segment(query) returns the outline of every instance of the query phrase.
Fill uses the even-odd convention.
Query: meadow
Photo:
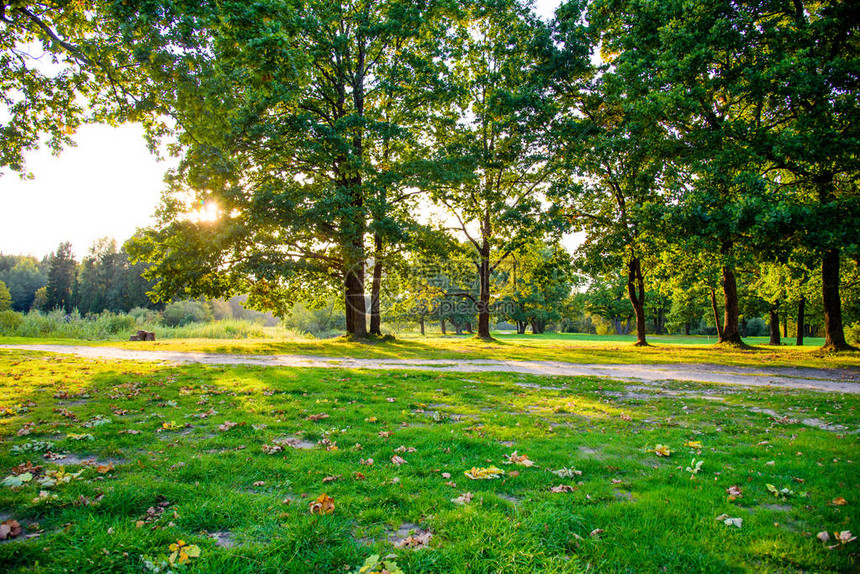
[[[365,372],[345,369],[173,366],[83,359],[0,349],[0,519],[17,521],[24,529],[15,539],[0,542],[0,570],[10,572],[356,572],[387,556],[392,572],[853,572],[860,566],[856,541],[848,541],[858,529],[859,396],[665,382],[651,387],[591,378],[535,377],[498,373]]]

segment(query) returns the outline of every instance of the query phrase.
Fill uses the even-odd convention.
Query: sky
[[[74,138],[76,145],[54,156],[45,148],[31,152],[26,156],[27,168],[35,176],[31,180],[21,180],[15,173],[5,173],[0,179],[0,254],[29,254],[40,258],[56,250],[60,242],[69,241],[79,261],[99,238],[112,237],[121,243],[133,235],[136,229],[150,225],[154,222],[153,215],[160,199],[165,171],[174,165],[175,160],[158,161],[146,148],[140,125],[109,126],[105,125],[89,125],[80,128]],[[550,19],[560,0],[538,0],[535,4],[535,11],[545,19]]]

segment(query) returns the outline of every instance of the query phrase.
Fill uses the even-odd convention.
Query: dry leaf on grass
[[[335,508],[333,498],[324,493],[309,503],[309,512],[312,514],[317,514],[321,515],[326,514],[332,514]]]
[[[397,455],[396,455],[391,458],[391,462],[397,466],[399,466],[406,463],[407,461],[401,457]]]
[[[534,466],[534,462],[529,459],[527,455],[520,455],[515,451],[509,455],[505,455],[505,460],[502,464],[516,464],[521,466],[530,467]]]
[[[429,530],[418,530],[413,534],[396,543],[396,546],[403,548],[419,549],[427,546],[433,535]]]
[[[264,444],[261,448],[264,453],[268,455],[273,455],[283,451],[283,447],[279,445],[272,445]]]
[[[474,467],[470,470],[463,473],[472,480],[486,480],[499,478],[505,474],[505,471],[494,466],[483,468]]]
[[[568,485],[560,485],[551,487],[551,492],[555,493],[559,493],[572,492],[576,490],[576,488],[572,486]]]
[[[467,492],[456,498],[451,499],[452,502],[459,505],[465,505],[470,503],[473,498],[472,492]]]
[[[669,457],[672,451],[670,449],[667,445],[657,444],[653,450],[654,453],[659,457]]]
[[[0,523],[0,540],[4,540],[17,537],[21,534],[22,528],[16,519],[8,519]]]
[[[324,419],[329,418],[329,415],[325,413],[318,413],[320,414],[312,415],[307,416],[307,420],[316,422],[317,421]]]

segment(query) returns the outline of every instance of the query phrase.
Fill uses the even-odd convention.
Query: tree
[[[46,300],[45,305],[48,310],[58,309],[64,309],[66,313],[70,313],[73,307],[72,291],[76,278],[77,264],[72,253],[71,243],[65,242],[60,244],[56,252],[49,257],[49,264],[48,281],[46,291]]]
[[[2,280],[0,280],[0,311],[3,311],[11,309],[12,301],[11,293],[10,292]]]
[[[47,284],[47,276],[48,264],[47,259],[40,261],[31,256],[0,255],[0,279],[7,285],[12,297],[12,310],[20,312],[26,312],[32,307],[35,294],[39,289]]]
[[[365,293],[366,241],[371,230],[381,239],[395,235],[387,206],[394,203],[385,190],[398,189],[414,172],[396,157],[399,147],[416,138],[423,101],[433,93],[442,59],[436,58],[439,43],[429,29],[438,23],[433,3],[384,0],[329,2],[308,1],[301,9],[281,2],[261,2],[250,9],[244,1],[203,6],[205,26],[186,15],[152,10],[141,33],[151,35],[155,21],[157,58],[181,76],[178,83],[188,90],[187,101],[177,102],[185,122],[179,132],[185,150],[180,168],[173,174],[158,226],[143,233],[129,247],[135,257],[153,264],[146,276],[159,279],[154,292],[163,299],[178,293],[216,297],[247,291],[257,306],[285,310],[301,290],[327,294],[340,289],[346,309],[346,333],[360,338],[367,333]],[[189,205],[180,199],[188,195],[217,207],[221,216],[213,221],[188,219]],[[194,35],[182,35],[183,25],[196,26]],[[399,113],[392,113],[391,95],[397,96]]]
[[[519,0],[496,0],[469,4],[467,14],[454,33],[453,87],[460,96],[447,109],[435,132],[439,154],[448,160],[449,172],[446,179],[435,184],[431,194],[455,222],[454,229],[467,239],[471,247],[471,257],[479,279],[478,296],[475,301],[478,317],[478,337],[490,340],[491,282],[493,272],[518,248],[533,239],[560,227],[558,220],[541,204],[540,195],[560,166],[560,157],[552,151],[551,140],[557,109],[546,87],[546,74],[541,71],[552,51],[547,28]]]
[[[28,150],[36,149],[44,140],[54,153],[73,143],[72,137],[78,127],[87,121],[104,122],[141,121],[152,135],[165,130],[172,111],[154,96],[153,82],[165,77],[148,77],[141,73],[150,60],[150,52],[144,44],[145,37],[123,38],[121,27],[129,25],[126,12],[131,3],[121,3],[110,0],[82,2],[75,0],[42,0],[36,1],[0,0],[0,99],[0,175],[7,169],[28,177],[24,156]],[[190,10],[193,5],[188,3],[181,9]]]
[[[607,320],[612,324],[615,334],[625,335],[630,332],[635,315],[625,299],[627,287],[626,278],[620,275],[610,280],[595,279],[591,282],[586,293],[585,309],[589,312]]]
[[[719,341],[734,345],[743,344],[740,336],[738,291],[736,268],[747,250],[756,250],[775,238],[756,233],[756,224],[779,204],[763,174],[770,168],[757,144],[760,131],[776,129],[777,124],[765,112],[768,95],[756,78],[768,72],[759,56],[765,48],[762,27],[771,11],[767,1],[731,2],[681,2],[642,3],[609,0],[597,3],[592,15],[601,32],[602,48],[626,82],[648,86],[642,94],[642,105],[650,109],[668,136],[680,144],[674,160],[678,172],[672,204],[676,205],[679,235],[694,234],[701,238],[702,248],[716,253],[722,268],[724,322]]]
[[[505,318],[515,323],[519,334],[525,333],[526,326],[531,326],[533,334],[543,333],[548,323],[560,320],[572,290],[573,270],[570,256],[560,243],[532,242],[514,253],[513,257],[515,262],[508,271],[510,275],[502,292],[504,298],[501,305]]]
[[[110,238],[102,238],[94,243],[89,253],[80,264],[73,292],[74,304],[81,313],[99,313],[105,310],[116,312],[126,312],[136,307],[152,307],[151,303],[145,294],[153,284],[140,276],[147,269],[144,264],[131,265],[124,249],[118,249],[116,241]]]
[[[850,348],[844,336],[840,287],[840,266],[845,253],[856,256],[858,249],[857,230],[860,225],[860,188],[857,183],[860,161],[857,149],[860,138],[860,119],[856,110],[860,87],[856,71],[860,66],[860,10],[856,2],[796,0],[792,2],[774,3],[760,22],[762,45],[759,56],[769,73],[760,77],[768,97],[764,111],[776,128],[760,130],[759,148],[775,167],[774,178],[785,186],[792,197],[789,224],[784,231],[798,243],[814,251],[820,259],[825,330],[825,350],[845,350]]]

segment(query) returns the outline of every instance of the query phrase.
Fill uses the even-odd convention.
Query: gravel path
[[[627,381],[652,382],[671,380],[713,383],[751,387],[763,386],[850,393],[860,393],[860,369],[786,368],[775,367],[765,368],[728,366],[709,364],[579,364],[551,361],[417,359],[339,358],[303,355],[247,355],[157,351],[144,351],[107,347],[52,345],[0,345],[0,348],[68,354],[89,358],[163,362],[181,364],[276,366],[306,368],[345,368],[387,370],[429,370],[466,373],[485,372],[511,372],[534,375],[595,376]]]

